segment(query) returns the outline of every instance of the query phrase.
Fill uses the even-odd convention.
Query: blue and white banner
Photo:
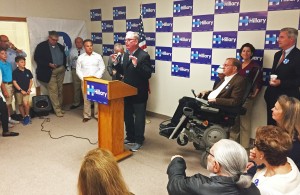
[[[113,32],[114,31],[113,24],[113,20],[106,20],[102,21],[102,26],[101,24],[102,32]]]
[[[277,41],[280,33],[280,31],[278,30],[274,31],[266,31],[265,40],[265,47],[263,48],[268,49],[272,49],[276,50],[280,49]]]
[[[269,0],[268,5],[268,11],[283,10],[289,10],[296,9],[300,9],[300,1],[298,0]]]
[[[195,48],[191,48],[191,63],[204,64],[211,64],[212,60],[212,49]]]
[[[126,31],[130,31],[137,32],[139,31],[139,24],[140,20],[138,19],[129,19],[127,20],[126,21]]]
[[[157,60],[168,61],[172,61],[172,47],[159,47],[157,46],[155,50],[155,59]]]
[[[145,33],[147,46],[156,46],[156,33]]]
[[[217,70],[220,65],[211,65],[211,79],[209,79],[215,81],[218,77],[218,75]]]
[[[239,18],[239,26],[238,30],[241,31],[261,30],[266,30],[267,18],[267,12],[250,12],[246,13],[240,13]]]
[[[238,13],[240,9],[240,0],[215,0],[215,14],[219,14],[232,13]]]
[[[214,15],[201,15],[197,16],[193,16],[192,23],[192,32],[209,31],[213,31],[214,27]]]
[[[108,92],[107,85],[102,83],[93,82],[89,81],[87,81],[86,91],[87,95],[87,98],[89,101],[98,102],[98,103],[107,105],[108,103]]]
[[[213,44],[213,48],[236,48],[237,40],[237,32],[235,31],[230,31],[226,32],[213,32],[213,41],[212,39]]]
[[[93,44],[102,44],[102,33],[92,32],[91,35],[91,39],[93,42]]]
[[[114,33],[114,44],[117,43],[121,43],[119,44],[125,45],[125,41],[126,33],[125,32],[123,33]]]
[[[268,86],[269,85],[271,70],[271,68],[263,68],[263,85]]]
[[[182,32],[178,33],[177,32],[173,32],[172,42],[172,46],[174,47],[178,47],[189,48],[191,47],[191,33],[186,32]]]
[[[91,9],[90,12],[90,17],[91,21],[101,21],[102,20],[101,9]]]
[[[173,4],[173,15],[174,17],[183,16],[191,16],[193,13],[193,0],[185,0],[183,1],[174,1]]]
[[[59,35],[59,43],[65,46],[66,54],[68,54],[70,49],[75,46],[74,41],[76,37],[81,37],[85,39],[91,36],[87,32],[87,27],[86,29],[85,21],[81,20],[56,19],[51,18],[27,17],[27,22],[29,35],[29,39],[31,55],[31,59],[33,59],[34,52],[36,47],[39,43],[48,39],[48,35],[49,31],[56,30]],[[34,76],[34,83],[35,87],[41,86],[37,80],[35,76],[36,74],[36,64],[34,60],[32,60],[32,67],[31,71]],[[66,71],[64,81],[64,83],[72,83],[72,78],[71,71]]]
[[[150,4],[142,4],[142,14],[143,18],[155,18],[156,16],[156,3],[152,3]]]
[[[126,19],[126,6],[123,6],[119,7],[113,7],[113,20],[122,20]]]
[[[260,49],[256,49],[254,54],[252,58],[252,60],[256,62],[256,63],[262,67],[263,66],[263,62],[264,50]],[[237,49],[236,52],[236,58],[241,61],[242,61],[240,54],[240,49]]]
[[[173,76],[184,77],[189,78],[190,76],[190,63],[173,62],[172,61],[171,70],[171,75]]]
[[[114,45],[110,44],[103,44],[103,56],[109,56],[114,53]]]
[[[156,32],[173,32],[173,18],[171,17],[168,17],[164,18],[156,18]]]

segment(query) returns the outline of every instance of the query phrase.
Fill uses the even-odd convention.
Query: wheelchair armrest
[[[202,106],[200,107],[202,111],[206,112],[215,113],[219,113],[220,110],[218,108],[214,108],[209,106]]]
[[[196,97],[195,99],[200,102],[202,102],[200,103],[206,106],[210,106],[209,105],[208,101],[202,98],[200,98]]]

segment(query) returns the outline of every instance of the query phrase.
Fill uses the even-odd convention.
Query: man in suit
[[[50,99],[55,113],[57,117],[63,117],[64,111],[62,110],[63,96],[63,83],[65,74],[66,66],[66,56],[64,51],[65,47],[58,43],[59,37],[58,33],[55,31],[49,31],[48,40],[42,42],[38,44],[35,50],[34,57],[35,62],[36,61],[37,65],[36,72],[38,80],[47,88]]]
[[[274,106],[279,96],[284,94],[291,97],[300,98],[300,94],[299,90],[300,84],[300,50],[296,46],[298,34],[298,30],[291,28],[284,28],[280,30],[278,41],[279,46],[281,50],[275,53],[274,58],[271,74],[277,75],[277,79],[270,80],[269,85],[266,90],[264,97],[266,102],[267,108],[267,125],[276,125],[276,122],[272,118],[272,112],[271,110]]]
[[[108,71],[110,75],[111,77],[112,75],[112,80],[122,80],[123,78],[123,69],[122,65],[123,63],[124,49],[122,45],[123,44],[117,43],[114,46],[114,54],[111,54],[108,60],[107,72]]]
[[[150,79],[152,72],[150,58],[149,54],[139,48],[139,35],[135,32],[130,31],[126,33],[125,42],[127,51],[129,52],[124,54],[123,62],[124,78],[124,82],[134,87],[136,87],[138,92],[137,95],[132,96],[124,98],[124,117],[126,132],[126,138],[124,141],[125,144],[130,144],[131,146],[130,150],[135,152],[139,150],[142,145],[144,140],[145,124],[146,107],[148,96],[148,88],[149,90],[148,80]]]
[[[243,97],[245,92],[246,82],[245,78],[237,74],[241,67],[241,62],[234,58],[227,58],[224,64],[224,72],[225,77],[214,87],[214,90],[210,91],[201,92],[197,97],[207,97],[208,102],[213,106],[221,109],[227,111],[242,104]],[[199,106],[196,102],[194,98],[187,97],[183,97],[183,98],[179,100],[179,104],[169,124],[160,126],[161,132],[160,130],[160,135],[167,137],[171,135],[173,131],[179,122],[181,117],[183,114],[183,107],[189,107],[195,110],[199,110]],[[174,139],[177,136],[173,136]],[[173,126],[174,128],[169,128]]]

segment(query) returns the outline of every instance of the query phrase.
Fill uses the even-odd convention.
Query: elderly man
[[[76,68],[76,72],[79,78],[81,79],[82,83],[82,92],[84,93],[84,88],[83,83],[84,77],[92,77],[101,78],[105,70],[105,66],[101,55],[93,51],[93,44],[92,40],[88,39],[85,39],[83,43],[85,51],[85,53],[84,53],[78,57],[77,62]],[[88,122],[91,118],[91,103],[92,102],[87,99],[87,95],[88,94],[83,94],[84,104],[83,117],[83,121],[81,122]],[[97,120],[98,118],[98,105],[96,102],[94,105],[94,116]]]
[[[110,75],[111,77],[112,75],[112,80],[122,80],[123,78],[123,69],[122,64],[123,66],[124,49],[122,45],[123,44],[117,43],[114,46],[114,54],[111,54],[108,60],[107,72],[108,71]]]
[[[204,194],[215,195],[240,194],[247,195],[261,195],[258,189],[251,181],[251,177],[244,174],[248,159],[246,150],[240,145],[234,141],[226,139],[222,139],[213,145],[213,146],[210,150],[206,149],[207,155],[207,169],[212,175],[209,177],[203,175],[199,173],[187,178],[185,171],[186,163],[182,156],[178,155],[173,156],[167,170],[167,173],[169,177],[169,181],[167,187],[169,194],[174,195],[200,195]]]
[[[148,98],[148,91],[149,87],[148,83],[152,73],[150,58],[149,54],[139,48],[139,38],[138,33],[130,31],[126,35],[125,40],[126,48],[129,52],[124,54],[123,62],[124,78],[124,82],[128,84],[137,88],[138,94],[130,97],[125,97],[124,102],[124,117],[126,132],[126,138],[123,143],[132,145],[130,149],[132,151],[138,151],[141,147],[144,140],[145,124],[146,106]]]
[[[296,46],[298,34],[298,30],[293,28],[284,28],[280,30],[278,41],[279,46],[282,50],[275,53],[274,58],[271,74],[277,75],[277,79],[270,80],[269,85],[266,90],[264,96],[267,106],[267,125],[276,125],[276,122],[272,118],[272,110],[271,110],[274,106],[277,100],[280,95],[286,95],[290,97],[294,97],[300,100],[300,94],[299,90],[300,84],[300,50]]]
[[[48,40],[42,42],[38,44],[35,50],[34,57],[35,62],[36,60],[37,66],[36,71],[37,79],[47,88],[50,99],[55,113],[57,117],[63,117],[64,111],[62,110],[63,96],[63,83],[65,74],[66,66],[66,56],[64,50],[64,46],[58,43],[59,37],[58,33],[55,31],[49,31]]]
[[[71,105],[70,109],[74,109],[79,108],[82,95],[81,86],[81,81],[77,74],[76,75],[76,70],[77,60],[79,56],[83,53],[84,53],[83,44],[83,40],[81,37],[77,37],[75,40],[75,47],[72,48],[70,52],[69,61],[72,71],[72,77],[74,93],[72,107]]]
[[[223,73],[225,76],[215,87],[213,91],[206,91],[199,94],[198,96],[203,97],[207,97],[209,103],[214,106],[222,109],[226,111],[231,109],[234,107],[239,106],[243,103],[242,100],[245,92],[246,82],[245,78],[237,74],[241,67],[241,62],[234,58],[227,58],[224,64],[224,71]],[[161,132],[160,130],[160,135],[167,137],[171,135],[173,131],[179,122],[181,117],[183,114],[183,107],[191,107],[196,110],[200,107],[195,102],[194,98],[187,97],[183,97],[179,102],[179,104],[169,124],[160,126]],[[177,138],[174,135],[173,138]],[[173,126],[174,128],[169,128]]]

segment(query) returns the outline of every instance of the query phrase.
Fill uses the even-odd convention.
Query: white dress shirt
[[[238,73],[234,74],[230,76],[225,76],[224,78],[224,82],[216,89],[211,92],[208,96],[208,100],[217,98],[217,97],[220,93],[227,85],[230,81],[230,80]]]
[[[93,51],[91,55],[89,55],[86,53],[81,54],[78,58],[77,60],[76,71],[77,74],[80,79],[83,80],[83,77],[93,76],[97,78],[101,78],[105,70],[105,65],[101,55],[98,54],[94,52]]]

